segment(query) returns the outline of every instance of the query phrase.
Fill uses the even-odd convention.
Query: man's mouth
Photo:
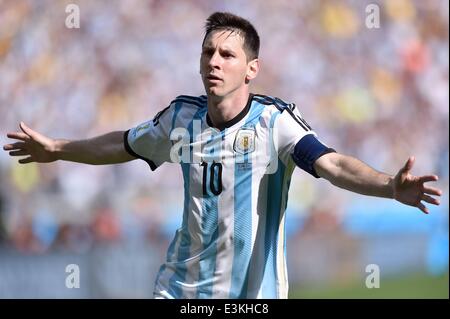
[[[211,74],[207,76],[207,79],[211,81],[221,81],[223,80],[219,77],[215,75]]]

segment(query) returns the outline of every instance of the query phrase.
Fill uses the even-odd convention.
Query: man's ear
[[[259,71],[259,59],[255,58],[257,59],[254,59],[248,63],[246,79],[246,81],[249,81],[255,78],[256,78],[257,75]]]

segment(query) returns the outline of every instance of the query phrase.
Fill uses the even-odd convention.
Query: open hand
[[[28,127],[22,122],[20,122],[20,128],[22,132],[7,133],[7,137],[18,140],[17,142],[10,144],[4,145],[3,148],[6,151],[10,151],[8,155],[15,156],[28,156],[17,161],[22,164],[33,162],[46,163],[55,161],[57,159],[54,153],[55,141],[35,131]]]
[[[415,157],[410,157],[405,164],[396,175],[393,182],[394,199],[404,204],[417,207],[426,214],[430,213],[428,209],[422,202],[423,201],[434,205],[438,205],[440,204],[439,200],[429,195],[442,196],[442,191],[436,188],[425,186],[426,182],[438,181],[438,176],[434,175],[415,176],[410,173],[415,160]]]

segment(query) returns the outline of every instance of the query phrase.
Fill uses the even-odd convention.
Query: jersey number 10
[[[222,164],[213,162],[212,164],[208,165],[208,162],[203,162],[199,165],[203,166],[203,196],[207,196],[209,192],[217,196],[221,193],[223,188],[222,185]],[[207,183],[208,179],[209,179],[209,188]],[[209,178],[208,177],[209,172]],[[209,170],[208,168],[209,165]]]

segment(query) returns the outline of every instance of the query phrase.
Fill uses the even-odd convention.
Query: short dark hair
[[[226,12],[215,12],[208,17],[206,21],[205,28],[206,33],[205,34],[202,45],[203,46],[207,37],[211,32],[221,30],[227,30],[235,32],[242,36],[244,40],[244,50],[246,53],[248,61],[259,57],[259,51],[260,41],[259,36],[256,30],[252,24],[247,20],[243,18],[233,14]]]

